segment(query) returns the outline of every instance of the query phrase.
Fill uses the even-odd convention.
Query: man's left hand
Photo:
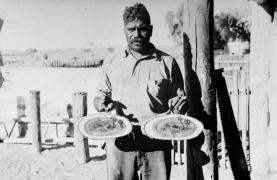
[[[178,114],[183,114],[187,111],[188,107],[187,97],[185,96],[177,96],[173,98],[168,101],[169,108],[170,108],[173,113]]]

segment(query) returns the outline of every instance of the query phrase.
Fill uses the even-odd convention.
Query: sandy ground
[[[88,114],[94,113],[91,102],[98,80],[99,69],[75,68],[41,68],[19,67],[3,67],[2,71],[5,81],[0,91],[0,120],[6,123],[8,131],[10,131],[13,121],[12,119],[16,117],[16,96],[23,96],[26,101],[26,113],[28,114],[29,90],[36,90],[40,91],[41,105],[41,117],[42,121],[46,119],[53,118],[62,120],[63,118],[67,117],[66,106],[68,103],[72,103],[72,94],[79,91],[86,91],[88,94]],[[74,147],[63,147],[49,146],[39,155],[32,153],[31,145],[0,144],[0,179],[8,179],[12,180],[21,179],[50,179],[85,179],[105,179],[105,153],[102,149],[95,146],[92,150],[93,154],[90,163],[83,165],[78,163]],[[50,127],[46,138],[56,137],[54,126]],[[65,127],[59,126],[59,137],[64,136]],[[2,125],[0,128],[0,137],[4,139],[5,135]],[[18,137],[18,130],[16,126],[11,137]],[[46,128],[43,124],[42,129]],[[101,141],[99,146],[104,143]],[[28,132],[27,136],[31,135]]]
[[[90,148],[90,152],[91,160],[85,164],[79,164],[75,149],[73,146],[45,147],[44,151],[40,154],[33,153],[31,145],[0,144],[0,174],[1,180],[106,180],[106,159],[105,152],[99,147],[94,146]],[[184,180],[185,168],[182,166],[173,165],[171,175],[171,180]],[[230,170],[225,170],[221,169],[219,173],[220,177],[219,179],[229,180],[233,179]]]
[[[102,180],[106,179],[106,160],[105,152],[98,148],[90,148],[90,152],[93,152],[92,159],[89,163],[85,164],[80,164],[77,159],[76,152],[74,147],[50,147],[46,149],[40,154],[33,153],[31,145],[0,144],[0,174],[1,180]]]
[[[99,147],[94,146],[90,148],[90,153],[91,159],[88,163],[84,164],[79,164],[75,149],[73,146],[45,147],[44,151],[40,154],[33,153],[31,145],[0,144],[0,174],[1,180],[106,180],[106,159],[105,152]],[[185,171],[184,173],[185,167],[175,165],[172,167],[171,180],[184,180]],[[220,170],[220,178],[225,180],[232,179],[232,174],[231,176],[230,170]]]
[[[66,104],[71,103],[73,93],[79,91],[84,91],[88,92],[88,114],[96,113],[92,106],[92,100],[97,84],[99,73],[99,69],[71,68],[53,68],[5,67],[2,71],[6,81],[0,91],[0,121],[6,122],[8,130],[10,130],[13,120],[16,116],[16,96],[24,96],[26,100],[28,114],[29,90],[39,90],[41,93],[41,114],[42,120],[49,118],[61,119],[67,117],[66,110]],[[33,153],[31,145],[15,144],[8,144],[0,143],[0,179],[3,180],[85,180],[106,180],[106,159],[105,152],[100,148],[104,141],[90,141],[90,154],[91,160],[86,164],[80,164],[77,158],[75,149],[72,145],[68,146],[63,145],[57,146],[43,146],[44,149],[41,154],[37,154]],[[171,180],[183,180],[185,171],[184,166],[172,166]],[[219,173],[221,179],[231,179],[230,169],[224,170],[222,167]],[[51,127],[46,137],[55,136],[55,129]],[[0,137],[3,138],[5,134],[3,129],[0,125]],[[59,136],[63,136],[64,127],[59,127]],[[16,127],[12,136],[15,137],[19,134]]]

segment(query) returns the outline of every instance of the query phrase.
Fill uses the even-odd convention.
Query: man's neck
[[[139,52],[137,51],[135,51],[131,49],[129,49],[130,53],[137,59],[140,59],[148,56],[152,54],[153,52],[153,48],[151,44],[149,44],[145,49]]]

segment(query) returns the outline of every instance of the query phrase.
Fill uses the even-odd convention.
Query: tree
[[[231,41],[238,39],[242,41],[250,41],[250,36],[249,23],[243,19],[238,16],[235,15],[237,14],[231,13],[222,12],[216,15],[215,16],[215,27],[216,31],[218,31],[222,40],[226,42]]]
[[[182,35],[183,25],[183,13],[184,7],[183,2],[178,8],[176,12],[173,11],[169,11],[166,15],[166,22],[169,32],[169,37],[175,42],[177,46],[181,46],[182,45],[182,41],[183,33]]]
[[[251,11],[250,12],[249,6],[243,6],[238,9],[228,12],[221,12],[215,15],[214,23],[214,49],[222,49],[225,44],[229,41],[237,40],[238,39],[242,41],[250,41],[250,28],[251,24],[249,20],[250,15]],[[169,37],[175,42],[177,46],[182,46],[182,39],[183,17],[183,13],[184,7],[182,3],[175,12],[173,11],[169,11],[166,16],[166,22],[168,29],[169,33]]]

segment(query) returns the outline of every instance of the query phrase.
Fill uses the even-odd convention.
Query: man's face
[[[135,20],[130,22],[124,25],[124,31],[127,42],[130,49],[136,51],[136,52],[140,52],[144,51],[148,44],[150,40],[150,38],[152,34],[152,26],[138,19]]]

